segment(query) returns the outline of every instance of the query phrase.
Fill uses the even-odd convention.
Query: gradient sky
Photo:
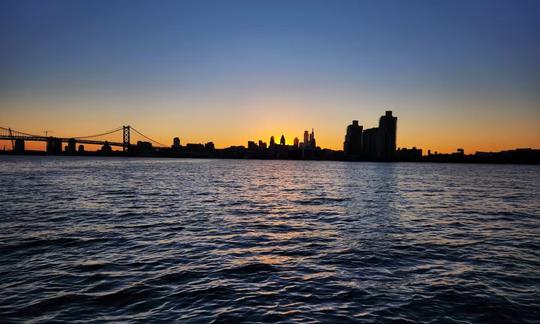
[[[346,126],[355,118],[366,127],[376,126],[380,115],[390,108],[398,118],[398,147],[418,146],[426,150],[449,152],[461,146],[466,152],[540,146],[540,1],[457,1],[150,1],[91,1],[1,0],[0,6],[0,125],[32,133],[52,130],[54,136],[81,136],[129,124],[167,145],[178,135],[183,143],[214,141],[217,147],[245,145],[247,141],[285,135],[288,141],[314,127],[319,146],[341,149]]]

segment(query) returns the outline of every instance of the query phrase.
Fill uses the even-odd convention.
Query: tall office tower
[[[295,137],[294,140],[293,144],[294,142],[294,147],[298,148],[299,146],[299,141],[298,137]]]
[[[280,139],[280,145],[284,146],[285,144],[285,138],[283,134],[282,135]]]
[[[315,148],[316,146],[316,142],[314,134],[314,130],[312,127],[312,132],[311,132],[309,141],[309,145],[311,148]]]
[[[377,158],[388,160],[388,159],[392,159],[395,157],[396,147],[397,117],[392,116],[392,111],[386,111],[385,115],[380,117],[379,124],[379,129],[377,139]]]
[[[309,146],[309,133],[306,129],[304,132],[304,136],[303,147],[305,148]]]
[[[275,143],[274,136],[271,136],[270,140],[269,145],[270,148],[274,147]]]
[[[353,120],[351,125],[347,127],[345,139],[344,144],[344,154],[348,156],[357,157],[361,155],[362,151],[362,136],[363,126],[359,125],[358,120]]]
[[[363,131],[362,136],[362,156],[369,159],[376,159],[377,157],[377,136],[378,138],[379,129],[377,128],[371,128]]]

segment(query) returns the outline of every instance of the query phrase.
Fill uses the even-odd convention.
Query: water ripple
[[[2,208],[0,223],[0,322],[101,322],[105,321],[178,322],[259,322],[474,323],[539,323],[540,316],[540,170],[539,166],[489,165],[340,163],[336,162],[84,158],[72,157],[2,157],[0,161],[0,200]]]

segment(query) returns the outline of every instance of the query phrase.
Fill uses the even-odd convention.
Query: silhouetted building
[[[284,146],[286,143],[285,142],[285,138],[283,134],[280,139],[280,145]]]
[[[258,145],[260,149],[265,149],[267,148],[267,144],[261,140],[259,140]]]
[[[306,129],[304,132],[303,147],[308,147],[309,145],[309,133]]]
[[[299,141],[298,137],[295,137],[294,139],[293,146],[296,148],[300,147],[299,146]]]
[[[276,145],[275,144],[274,136],[271,136],[269,144],[269,147],[272,148]]]
[[[258,150],[259,146],[253,141],[248,141],[248,150],[249,150],[253,151]]]
[[[377,158],[387,160],[395,158],[396,144],[397,121],[397,117],[392,116],[392,111],[386,111],[385,115],[380,117],[379,124],[379,129],[377,139]]]
[[[192,152],[203,151],[205,147],[204,146],[203,144],[199,144],[189,143],[185,145],[187,150],[188,151]]]
[[[84,145],[79,145],[78,148],[78,152],[80,153],[84,153],[85,149]]]
[[[316,148],[316,142],[314,134],[314,130],[312,127],[312,131],[309,137],[309,147],[312,148]]]
[[[422,157],[422,149],[418,149],[414,147],[410,149],[404,148],[399,148],[396,152],[396,158],[401,161],[419,161]]]
[[[179,151],[181,148],[180,139],[178,137],[174,137],[173,140],[173,145],[171,147],[172,150],[175,151]]]
[[[101,148],[101,152],[104,153],[111,153],[112,151],[112,149],[108,142],[106,141],[102,147]]]
[[[212,142],[207,142],[204,146],[205,149],[208,150],[214,150],[215,148],[214,143]]]
[[[371,128],[363,131],[362,140],[362,154],[365,158],[372,159],[376,158],[377,156],[377,140],[378,132],[379,132],[378,128]]]
[[[145,141],[138,141],[136,147],[137,152],[142,153],[152,153],[154,150],[151,142]]]
[[[363,126],[359,125],[358,120],[353,120],[351,126],[350,124],[347,128],[344,144],[344,154],[348,156],[359,157],[362,153],[362,136]]]

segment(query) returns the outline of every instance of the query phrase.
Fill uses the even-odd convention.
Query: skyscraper
[[[309,133],[306,129],[304,132],[304,136],[303,147],[308,147],[309,145]]]
[[[280,139],[280,145],[284,146],[285,144],[285,138],[283,134],[282,135]]]
[[[312,131],[310,135],[309,142],[309,147],[314,148],[316,147],[316,142],[314,134],[314,130],[312,127]]]
[[[392,111],[386,111],[385,115],[380,117],[379,124],[379,129],[377,139],[377,158],[386,160],[395,158],[396,146],[397,118],[397,117],[392,116]]]
[[[298,137],[295,137],[294,140],[293,144],[294,142],[294,147],[298,148],[299,146],[299,141]]]
[[[379,131],[379,128],[371,128],[363,131],[362,136],[362,157],[369,159],[377,159],[377,139]]]
[[[271,148],[273,148],[275,144],[274,136],[271,136],[269,144],[270,149]]]
[[[347,128],[344,144],[344,154],[348,156],[355,157],[359,157],[362,152],[362,136],[363,126],[359,125],[358,120],[353,120],[351,126],[350,124]]]

